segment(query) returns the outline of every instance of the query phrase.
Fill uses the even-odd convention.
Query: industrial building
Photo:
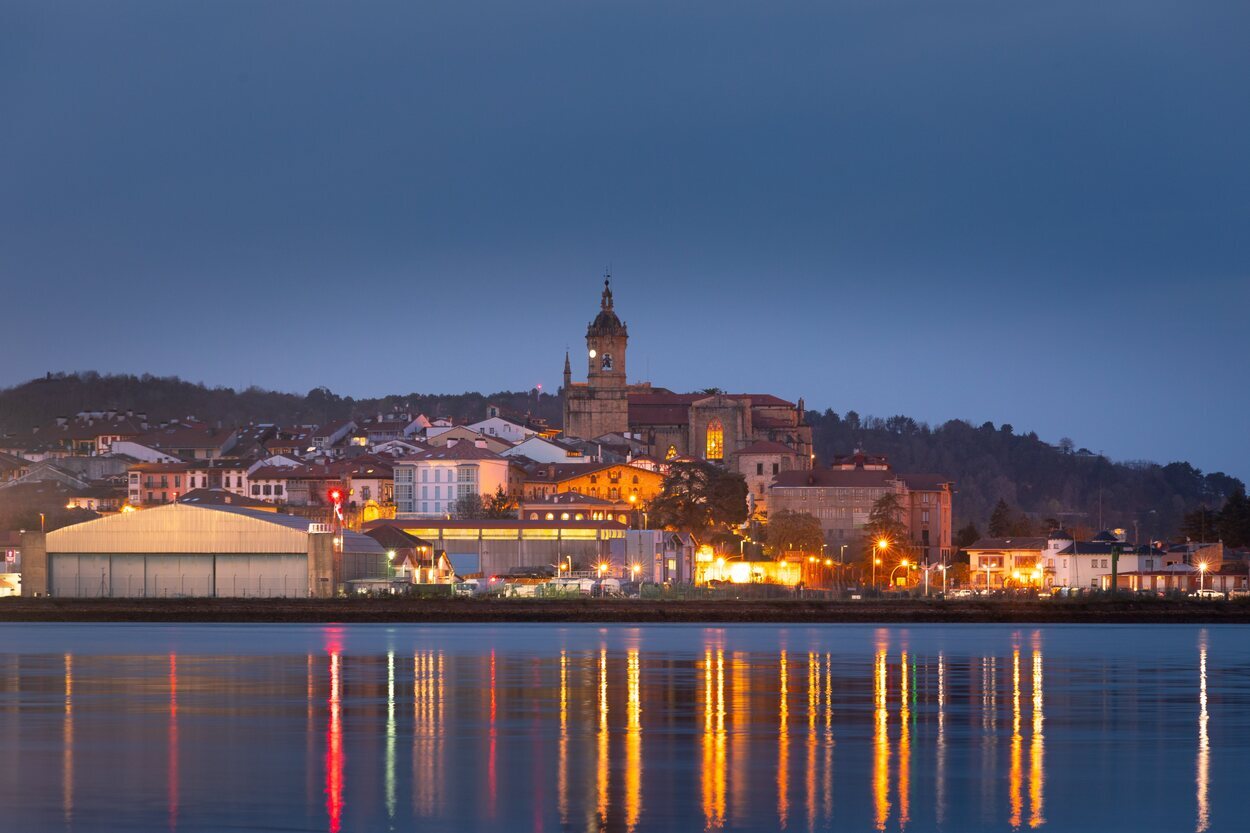
[[[225,505],[171,504],[137,512],[121,513],[46,533],[27,533],[23,541],[23,595],[51,595],[55,597],[332,597],[351,580],[388,577],[387,551],[374,539],[352,532],[337,533],[325,524],[310,524],[307,519]]]
[[[438,550],[442,550],[459,576],[496,575],[533,568],[553,568],[559,563],[565,571],[591,569],[601,563],[611,563],[614,575],[623,565],[612,562],[613,542],[625,538],[627,527],[614,521],[556,521],[507,519],[473,520],[415,519],[411,520],[383,520],[364,525],[372,531],[388,525],[430,543]]]

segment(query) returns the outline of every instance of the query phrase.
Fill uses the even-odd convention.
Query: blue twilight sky
[[[578,360],[607,263],[631,334],[629,375],[672,387],[768,391],[841,412],[1003,422],[1122,458],[1181,459],[1250,478],[1250,331],[1250,4],[1243,0],[1078,0],[955,2],[607,2],[19,2],[0,1],[0,296],[4,310],[0,386],[58,369],[175,374],[205,383],[305,391],[320,384],[349,395],[557,387],[566,346]]]

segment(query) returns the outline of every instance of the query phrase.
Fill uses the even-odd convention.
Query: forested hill
[[[1205,474],[1184,461],[1162,465],[1146,462],[1115,463],[1063,439],[1057,447],[1041,441],[1035,433],[1017,434],[1011,425],[986,423],[978,427],[957,419],[933,428],[902,415],[884,419],[829,412],[808,412],[820,461],[858,449],[887,456],[895,469],[904,472],[934,472],[949,476],[956,484],[955,510],[957,526],[972,521],[985,533],[989,516],[1000,499],[1043,525],[1051,518],[1068,527],[1133,529],[1136,521],[1141,538],[1175,535],[1185,512],[1203,506],[1218,509],[1233,492],[1244,487],[1240,480],[1222,473]]]
[[[191,417],[210,423],[230,426],[264,421],[281,425],[316,425],[346,417],[398,411],[471,420],[483,419],[488,402],[519,414],[529,413],[559,426],[563,409],[558,396],[530,392],[468,393],[437,395],[415,393],[365,399],[338,396],[325,388],[316,388],[303,395],[269,391],[254,387],[240,390],[224,387],[210,388],[173,377],[110,375],[86,372],[70,374],[54,374],[0,391],[0,433],[25,433],[35,426],[53,424],[57,416],[73,417],[79,411],[111,409],[146,413],[150,422]]]
[[[1102,526],[1132,528],[1137,520],[1141,537],[1174,535],[1185,512],[1205,505],[1216,510],[1241,482],[1222,473],[1204,474],[1186,463],[1114,463],[1066,441],[1055,447],[1040,441],[1035,434],[1016,434],[1011,427],[953,421],[934,428],[902,415],[883,420],[829,411],[808,413],[821,463],[856,449],[887,455],[897,471],[942,473],[957,483],[956,518],[958,526],[971,521],[985,531],[990,513],[999,499],[1041,521],[1052,518],[1068,526],[1099,527],[1100,496]],[[319,387],[303,395],[255,389],[212,388],[170,377],[86,374],[56,374],[0,391],[0,433],[22,433],[84,410],[118,409],[147,413],[150,422],[191,416],[225,426],[267,421],[283,425],[320,424],[337,418],[398,410],[472,420],[483,418],[488,403],[560,424],[561,398],[533,391],[442,395],[413,394],[354,400]]]

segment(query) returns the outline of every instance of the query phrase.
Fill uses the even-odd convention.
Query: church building
[[[777,470],[810,469],[813,450],[811,428],[805,422],[802,398],[797,405],[771,394],[677,393],[644,382],[629,384],[626,377],[627,327],[616,314],[609,280],[605,280],[600,310],[586,332],[588,370],[586,382],[573,382],[570,361],[566,354],[564,373],[564,436],[588,441],[610,434],[624,435],[644,445],[646,454],[658,459],[691,457],[709,461],[749,475],[775,474]]]

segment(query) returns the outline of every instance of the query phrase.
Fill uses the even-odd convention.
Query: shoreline
[[[1050,624],[1250,624],[1250,601],[1162,600],[1151,599],[940,601],[922,600],[802,601],[572,599],[562,600],[506,599],[96,599],[0,598],[0,622],[272,623],[417,624],[449,623],[754,624],[897,624],[920,623]]]

